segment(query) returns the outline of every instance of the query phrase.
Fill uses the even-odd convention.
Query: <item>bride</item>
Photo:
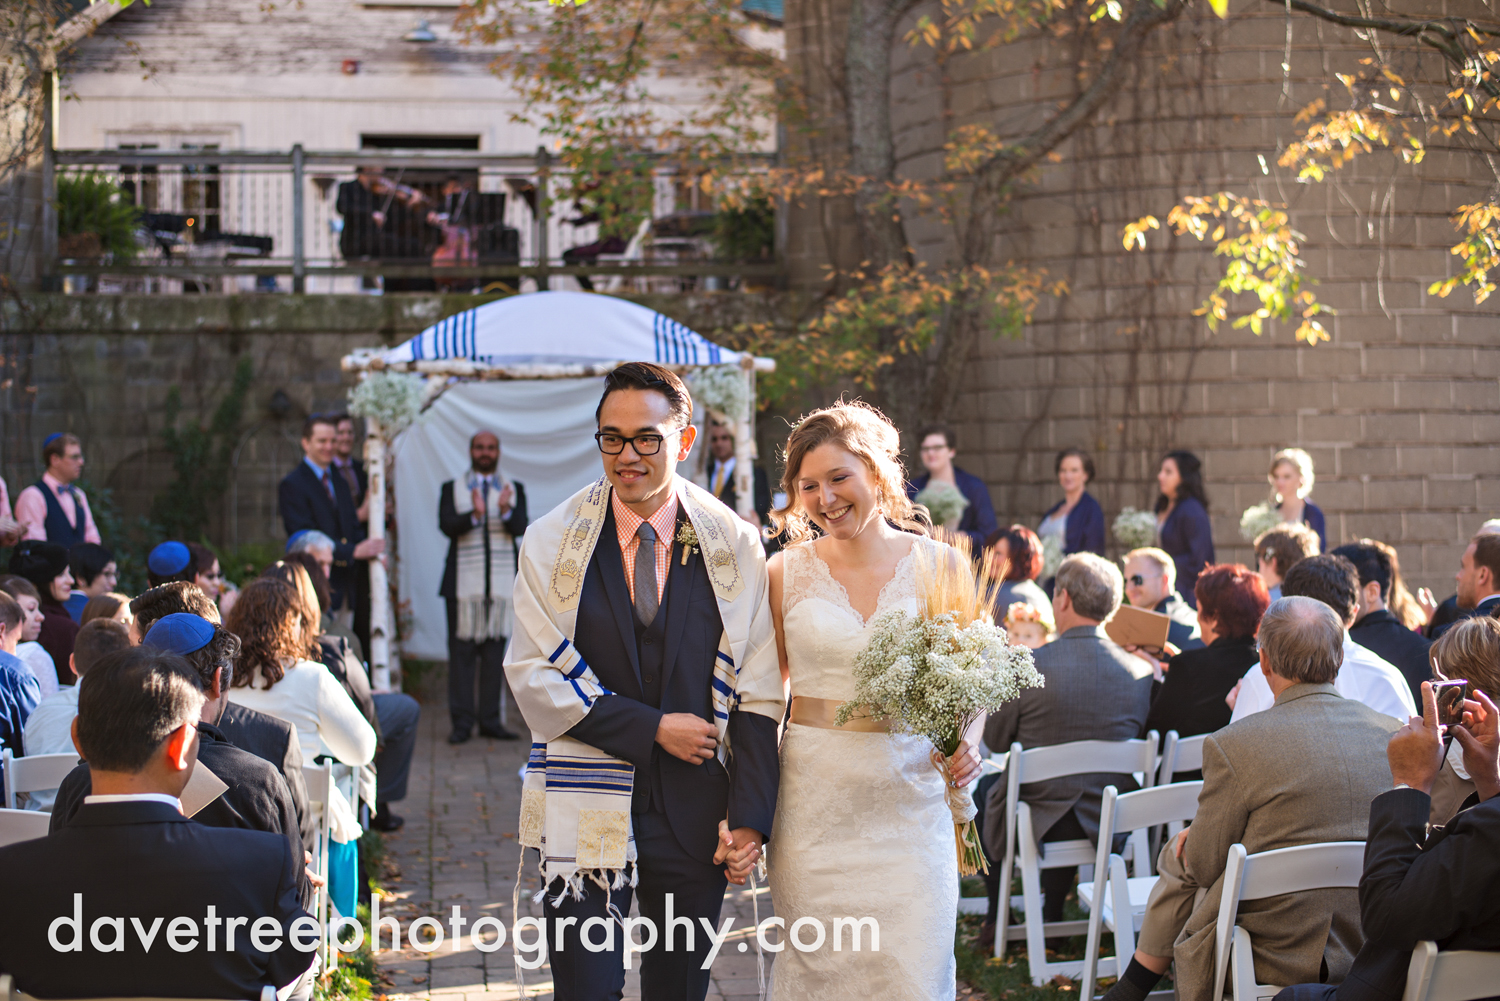
[[[786,508],[775,514],[792,542],[769,561],[770,595],[783,677],[791,679],[791,718],[781,748],[781,781],[768,861],[773,902],[789,936],[809,947],[821,937],[806,917],[820,922],[828,940],[806,952],[786,940],[773,966],[773,998],[777,1001],[890,998],[952,998],[955,991],[954,933],[959,889],[953,822],[926,738],[889,734],[879,720],[857,719],[835,727],[835,711],[854,694],[853,665],[875,619],[896,609],[917,613],[915,561],[945,559],[952,553],[944,544],[891,526],[917,528],[903,485],[896,430],[877,410],[858,403],[840,403],[807,416],[792,432],[786,445]],[[966,739],[948,764],[960,787],[979,775],[978,753]],[[835,919],[870,917],[878,922],[878,951],[872,951],[870,930],[835,926]]]

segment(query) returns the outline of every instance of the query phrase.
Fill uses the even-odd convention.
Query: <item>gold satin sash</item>
[[[838,708],[842,703],[836,700],[802,697],[793,697],[791,705],[791,723],[819,728],[857,732],[889,732],[890,726],[889,719],[855,718],[840,727],[835,721]]]

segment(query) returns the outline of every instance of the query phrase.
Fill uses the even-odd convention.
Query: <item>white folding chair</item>
[[[19,842],[48,836],[50,821],[50,814],[37,811],[21,810],[7,808],[0,810],[0,847]]]
[[[1153,873],[1154,859],[1145,845],[1147,831],[1175,821],[1191,820],[1195,815],[1202,781],[1164,785],[1120,795],[1114,786],[1105,787],[1101,808],[1100,829],[1093,884],[1080,883],[1078,894],[1090,911],[1080,999],[1092,999],[1099,963],[1110,964],[1116,977],[1121,976],[1135,950],[1135,936],[1142,924],[1146,903],[1158,877]],[[1127,877],[1124,856],[1110,851],[1115,834],[1129,833],[1134,850],[1134,877]],[[1102,934],[1106,928],[1114,934],[1115,956],[1099,957]]]
[[[1095,860],[1095,846],[1087,839],[1050,842],[1039,846],[1037,838],[1046,832],[1034,831],[1030,807],[1020,799],[1020,785],[1075,775],[1095,773],[1140,774],[1144,785],[1149,787],[1155,774],[1158,734],[1153,730],[1143,739],[1120,741],[1080,741],[1028,749],[1014,742],[1005,758],[1007,787],[1005,856],[1000,872],[1000,895],[995,956],[1004,956],[1009,939],[1025,939],[1028,950],[1028,961],[1034,985],[1041,986],[1060,974],[1075,978],[1082,971],[1082,960],[1068,960],[1056,963],[1046,961],[1045,938],[1052,936],[1070,936],[1087,933],[1087,922],[1079,920],[1043,923],[1040,877],[1042,869],[1091,865]],[[1019,855],[1022,882],[1024,926],[1009,927],[1011,878]]]
[[[303,765],[303,771],[309,806],[316,818],[316,831],[313,853],[313,871],[326,881],[329,873],[329,846],[331,838],[331,811],[329,807],[330,796],[335,786],[332,761],[326,761],[321,765]],[[312,912],[320,929],[326,929],[329,919],[329,905],[328,888],[325,881],[325,886],[316,888]],[[327,934],[324,934],[320,948],[324,970],[329,968]]]
[[[1167,731],[1156,785],[1163,785],[1171,783],[1173,774],[1179,772],[1200,771],[1202,766],[1203,746],[1208,734],[1203,734],[1186,737],[1179,737],[1176,731]]]
[[[14,810],[18,808],[17,794],[24,792],[48,791],[57,789],[63,780],[80,762],[77,753],[70,753],[14,757],[10,748],[0,751],[0,765],[3,769],[5,789],[5,808]]]
[[[1174,730],[1168,733],[1168,740],[1171,746],[1171,755],[1163,754],[1162,769],[1157,781],[1158,785],[1171,784],[1174,773],[1197,771],[1201,771],[1204,744],[1209,734],[1202,734],[1185,737],[1176,737]]]
[[[1211,997],[1222,998],[1227,974],[1234,1001],[1248,1001],[1273,997],[1287,985],[1273,986],[1256,983],[1251,935],[1236,923],[1239,902],[1326,888],[1357,888],[1363,869],[1365,842],[1330,842],[1297,846],[1249,855],[1241,843],[1230,846],[1215,934],[1215,970]]]
[[[0,1001],[37,1001],[33,997],[17,989],[10,974],[0,974]],[[273,986],[267,985],[261,988],[258,1001],[277,1001],[277,991]],[[161,1001],[161,999],[133,998],[132,1001]],[[248,999],[226,999],[226,1001],[248,1001]],[[182,1001],[181,998],[174,1001]]]
[[[1500,952],[1471,950],[1440,952],[1434,941],[1419,941],[1413,951],[1402,1001],[1473,1001],[1494,996],[1500,989]]]

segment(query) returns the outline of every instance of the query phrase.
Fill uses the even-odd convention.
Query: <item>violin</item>
[[[383,176],[377,176],[372,179],[370,189],[373,193],[387,196],[386,206],[387,210],[392,200],[399,200],[404,204],[415,209],[428,200],[426,194],[418,189],[392,180]]]

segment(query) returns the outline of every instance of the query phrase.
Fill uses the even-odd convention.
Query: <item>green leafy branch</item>
[[[1307,286],[1316,282],[1305,274],[1305,263],[1300,256],[1300,244],[1306,237],[1291,227],[1288,212],[1265,201],[1241,197],[1225,191],[1208,196],[1190,196],[1170,211],[1167,222],[1178,235],[1191,235],[1200,242],[1210,238],[1215,244],[1214,255],[1230,259],[1222,278],[1194,315],[1205,316],[1210,329],[1215,331],[1230,316],[1230,297],[1243,293],[1255,294],[1261,305],[1232,320],[1233,329],[1248,327],[1259,336],[1267,320],[1299,321],[1295,339],[1312,345],[1331,338],[1317,316],[1336,312],[1320,302]],[[1146,231],[1162,228],[1155,216],[1146,216],[1123,227],[1123,243],[1126,249],[1146,249]]]

